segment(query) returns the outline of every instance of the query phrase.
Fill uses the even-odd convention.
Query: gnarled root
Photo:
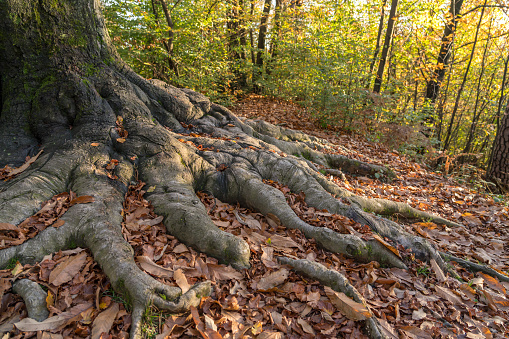
[[[49,314],[46,303],[46,299],[47,295],[41,287],[40,285],[28,279],[22,279],[15,282],[12,287],[14,292],[20,295],[23,299],[25,303],[29,317],[33,319],[38,321],[42,321],[48,318]]]
[[[324,285],[329,287],[338,292],[342,292],[349,296],[355,301],[370,309],[363,297],[354,286],[349,283],[348,279],[338,272],[337,271],[328,269],[321,264],[304,259],[297,260],[286,257],[277,257],[277,259],[281,264],[288,265],[296,271],[304,274],[307,276],[317,280]],[[365,320],[366,329],[370,338],[375,339],[382,339],[386,338],[384,332],[376,318],[373,315]]]

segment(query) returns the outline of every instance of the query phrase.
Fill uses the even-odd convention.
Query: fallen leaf
[[[454,292],[447,288],[436,285],[435,289],[438,295],[454,304],[455,305],[464,305],[464,304],[460,297],[455,294],[454,293]]]
[[[49,318],[41,322],[35,320],[30,318],[25,318],[18,322],[14,324],[19,331],[25,331],[29,332],[42,331],[52,330],[56,329],[65,324],[79,314],[92,306],[93,305],[89,303],[84,303],[71,308],[69,311],[61,313],[58,315]]]
[[[498,281],[498,279],[489,275],[479,272],[478,275],[484,279],[488,286],[504,295],[505,295],[506,291],[505,287]]]
[[[55,296],[49,289],[47,295],[46,300],[46,304],[47,308],[54,305],[55,300]]]
[[[381,237],[377,234],[375,233],[370,234],[380,243],[385,247],[395,254],[397,256],[400,258],[401,258],[401,256],[399,252],[396,248],[392,246],[388,243]]]
[[[124,138],[117,138],[116,141],[120,143],[123,143],[127,140]]]
[[[17,262],[14,268],[14,269],[11,270],[11,274],[14,276],[16,276],[22,272],[23,270],[23,265],[22,265],[18,262]]]
[[[99,339],[102,333],[109,333],[114,322],[117,314],[119,310],[119,303],[113,303],[109,308],[102,312],[97,316],[93,322],[91,339]]]
[[[48,282],[55,286],[59,286],[73,279],[75,275],[79,272],[85,263],[86,262],[87,254],[85,251],[75,256],[69,257],[65,260],[56,266],[50,274]]]
[[[297,321],[298,324],[300,324],[304,332],[314,335],[316,334],[314,330],[310,325],[310,324],[306,322],[306,321],[301,318],[298,318]]]
[[[430,262],[432,269],[435,273],[437,277],[438,281],[443,282],[447,280],[447,278],[442,270],[438,265],[434,259],[431,259]]]
[[[36,155],[32,157],[26,162],[21,166],[12,170],[8,175],[8,177],[12,177],[16,175],[21,173],[27,169],[32,163],[36,161],[36,160],[40,155],[43,151],[44,150],[40,150]]]
[[[82,196],[74,198],[70,203],[70,206],[72,206],[76,204],[79,204],[90,203],[95,201],[94,197],[84,195],[86,196]]]
[[[21,230],[18,227],[12,224],[8,223],[0,223],[0,231],[13,231],[18,232]]]
[[[186,277],[181,269],[177,269],[174,273],[174,278],[177,284],[180,288],[182,290],[182,294],[186,293],[190,288],[191,287],[189,283],[188,282]]]
[[[425,311],[421,308],[418,310],[414,310],[412,313],[412,320],[416,320],[416,321],[424,319],[427,315]]]
[[[360,320],[364,320],[373,316],[371,313],[362,303],[358,303],[351,299],[343,293],[334,291],[329,286],[324,286],[324,289],[332,304],[348,318],[355,321]]]
[[[153,262],[149,257],[145,256],[137,256],[136,259],[140,265],[142,269],[143,269],[147,272],[155,276],[163,278],[172,278],[174,273],[173,274],[173,270],[165,268]]]
[[[281,284],[287,279],[289,272],[288,270],[283,268],[275,272],[273,272],[263,277],[258,281],[257,286],[257,290],[261,290],[264,291],[269,290]]]
[[[99,143],[91,143],[91,146],[96,147],[100,145]]]
[[[51,227],[57,228],[62,226],[66,223],[65,222],[63,219],[59,219],[51,225],[53,226]]]

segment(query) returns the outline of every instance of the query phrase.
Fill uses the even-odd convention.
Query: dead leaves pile
[[[56,195],[51,199],[43,203],[41,209],[32,216],[29,217],[17,226],[9,223],[0,223],[0,249],[18,245],[34,237],[49,226],[57,228],[63,226],[66,222],[62,219],[60,219],[69,208],[75,204],[88,203],[93,202],[94,198],[90,196],[83,196],[77,197],[75,193],[71,192],[65,192]]]

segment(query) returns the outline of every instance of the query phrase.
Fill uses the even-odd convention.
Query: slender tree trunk
[[[373,90],[376,93],[380,93],[385,65],[387,59],[388,53],[391,43],[393,33],[393,29],[395,24],[396,19],[396,13],[398,2],[398,0],[392,0],[391,4],[391,8],[386,32],[384,44],[382,51],[381,59],[380,59],[377,73]]]
[[[377,60],[378,54],[380,50],[380,42],[383,30],[384,18],[385,12],[385,8],[387,1],[388,0],[383,0],[381,7],[380,14],[380,19],[379,23],[377,36],[375,48],[373,58],[370,65],[369,71],[370,77],[372,73],[373,72],[374,66]]]
[[[457,22],[460,17],[460,12],[463,4],[463,0],[451,0],[451,4],[449,14],[442,38],[441,47],[437,57],[437,63],[433,74],[427,83],[426,94],[426,100],[434,104],[438,96],[439,91],[445,75],[447,67],[449,63],[455,36]]]
[[[174,24],[169,11],[166,4],[166,0],[159,0],[162,6],[169,29],[168,32],[168,39],[167,41],[170,66],[171,68],[174,72],[176,77],[178,78],[179,76],[178,63],[174,60],[173,56],[174,42]]]
[[[167,59],[169,69],[172,69],[172,63],[170,55],[170,51],[168,43],[166,38],[162,38],[162,44],[167,53],[166,59]],[[155,21],[158,28],[160,27],[159,13],[158,12],[155,4],[155,0],[151,0],[151,6]],[[162,77],[167,79],[167,76]],[[155,76],[154,74],[154,78],[158,78]]]
[[[263,66],[263,56],[265,53],[265,49],[267,29],[268,19],[271,8],[271,0],[265,0],[263,11],[260,23],[258,39],[257,49],[256,65],[261,69]]]
[[[271,57],[270,60],[270,64],[267,64],[267,74],[270,74],[272,66],[272,64],[276,59],[278,51],[277,52],[280,36],[281,24],[282,0],[276,0],[274,16],[274,26],[273,31],[271,35],[270,52]]]
[[[482,23],[485,8],[483,5],[481,12],[479,20],[476,29],[474,40],[474,42],[468,63],[464,74],[463,79],[458,90],[453,110],[451,114],[450,124],[449,124],[444,145],[444,149],[448,148],[450,141],[451,133],[453,126],[456,114],[459,107],[459,103],[465,84],[467,80],[470,68],[474,55],[478,37],[480,27]],[[486,4],[487,0],[485,0],[484,5]]]
[[[242,7],[237,0],[230,1],[230,8],[227,13],[228,47],[228,58],[231,71],[234,75],[234,78],[232,86],[234,90],[245,87],[247,83],[246,75],[241,70],[242,60],[245,59],[244,47],[245,43],[245,33],[243,29],[242,19],[243,13]],[[244,41],[241,40],[244,35]]]
[[[249,30],[250,47],[251,45],[250,52],[252,65],[255,65],[256,63],[254,37],[253,29],[252,26]],[[255,2],[256,1],[252,0],[250,2],[250,20],[253,21],[255,6]]]
[[[477,85],[476,98],[474,108],[472,122],[468,134],[467,141],[464,148],[462,153],[469,153],[471,148],[478,122],[478,120],[482,112],[482,109],[478,109],[480,99],[482,79],[485,71],[486,58],[488,49],[490,42],[490,36],[488,36],[482,58],[481,65],[481,73],[478,78]],[[493,79],[492,76],[490,83]],[[490,30],[491,28],[491,22],[490,24]]]

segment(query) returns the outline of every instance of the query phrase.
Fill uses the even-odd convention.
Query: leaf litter
[[[213,281],[213,293],[189,314],[176,315],[162,314],[151,325],[157,338],[176,338],[181,336],[211,338],[295,338],[366,337],[360,315],[376,317],[388,337],[434,338],[443,337],[498,338],[509,334],[506,325],[509,315],[508,284],[481,273],[473,274],[453,263],[464,281],[455,280],[441,271],[435,263],[428,264],[415,260],[409,263],[409,271],[393,268],[384,268],[375,262],[360,264],[349,258],[323,250],[297,230],[286,229],[273,215],[267,217],[244,208],[227,204],[204,193],[198,193],[214,223],[223,230],[244,238],[251,247],[251,268],[240,272],[220,264],[216,260],[193,250],[166,233],[161,217],[155,214],[149,202],[143,198],[145,185],[140,182],[129,189],[124,206],[123,234],[134,250],[136,261],[142,269],[159,281],[184,288],[205,279]],[[446,178],[378,144],[371,144],[355,136],[331,136],[316,128],[312,122],[294,116],[287,125],[292,128],[301,128],[342,145],[336,152],[364,161],[390,165],[399,175],[391,184],[363,177],[345,176],[346,180],[331,177],[342,187],[362,196],[396,200],[438,214],[465,225],[465,229],[455,229],[427,222],[400,220],[409,232],[426,237],[443,251],[485,263],[502,272],[507,272],[509,256],[507,252],[509,214],[506,206],[496,202],[490,197],[459,185],[451,178]],[[131,321],[128,303],[113,290],[88,250],[75,249],[54,253],[36,265],[20,265],[0,271],[0,333],[9,332],[11,338],[28,338],[36,335],[42,338],[76,338],[80,337],[127,338]],[[82,203],[93,202],[91,198],[78,199],[70,193],[62,193],[44,204],[40,211],[19,225],[0,224],[0,248],[14,246],[29,239],[46,227],[56,227],[73,200]],[[311,279],[301,276],[277,263],[275,255],[316,261],[345,275],[368,302],[367,308]],[[296,213],[305,221],[315,226],[328,227],[344,234],[357,232],[368,238],[374,237],[370,231],[346,218],[307,206],[302,193],[293,193],[276,182],[267,182],[281,190]],[[44,286],[48,290],[49,325],[33,324],[28,319],[22,299],[10,290],[14,277],[14,272],[17,279],[26,277]],[[276,102],[277,114],[272,115],[273,124],[284,120],[285,114],[295,113],[296,107]],[[404,257],[410,254],[396,248],[386,239],[377,239]],[[257,111],[262,118],[268,113]],[[26,324],[25,331],[18,330]]]

